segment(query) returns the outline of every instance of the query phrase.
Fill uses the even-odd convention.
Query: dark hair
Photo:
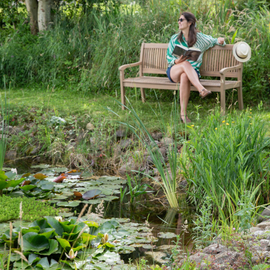
[[[192,13],[188,12],[184,12],[180,15],[183,15],[188,22],[192,22],[191,23],[189,30],[188,43],[187,41],[188,47],[192,47],[197,41],[197,32],[200,32],[196,29],[195,24],[196,24],[196,20],[195,16]],[[181,42],[183,42],[183,35],[182,31],[181,31],[178,36],[178,40]]]

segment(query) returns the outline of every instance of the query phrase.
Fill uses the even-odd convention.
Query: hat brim
[[[250,60],[251,56],[251,49],[249,45],[247,43],[243,42],[239,42],[235,44],[234,44],[233,48],[232,52],[233,50],[233,54],[235,58],[238,62],[248,62],[246,61]],[[247,57],[243,58],[240,58],[237,54],[236,52],[237,46],[241,44],[241,43],[245,43],[248,47],[249,48]]]

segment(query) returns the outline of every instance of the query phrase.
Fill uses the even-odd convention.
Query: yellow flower
[[[249,124],[252,125],[252,123]]]
[[[225,120],[223,120],[222,123],[225,123]]]
[[[214,129],[217,130],[217,128]]]
[[[226,125],[229,125],[229,123],[226,123]]]
[[[252,116],[247,116],[250,118],[252,118]]]
[[[191,127],[194,127],[194,125],[191,125]]]
[[[250,111],[252,110],[251,108]]]
[[[232,121],[232,123],[235,123],[235,121]]]

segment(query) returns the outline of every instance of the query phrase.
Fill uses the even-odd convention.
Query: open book
[[[198,57],[200,56],[201,52],[198,48],[192,47],[185,47],[181,45],[176,44],[176,45],[172,53],[174,56],[179,57],[182,55],[186,57],[188,57],[188,59],[193,61],[197,61]]]

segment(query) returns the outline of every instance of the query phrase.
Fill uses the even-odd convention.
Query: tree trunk
[[[25,0],[26,5],[27,9],[30,19],[30,24],[31,32],[34,36],[35,35],[38,33],[38,22],[37,18],[38,12],[38,4],[37,0]]]
[[[38,25],[39,31],[47,30],[48,27],[50,22],[51,22],[51,0],[39,0],[38,9]]]

